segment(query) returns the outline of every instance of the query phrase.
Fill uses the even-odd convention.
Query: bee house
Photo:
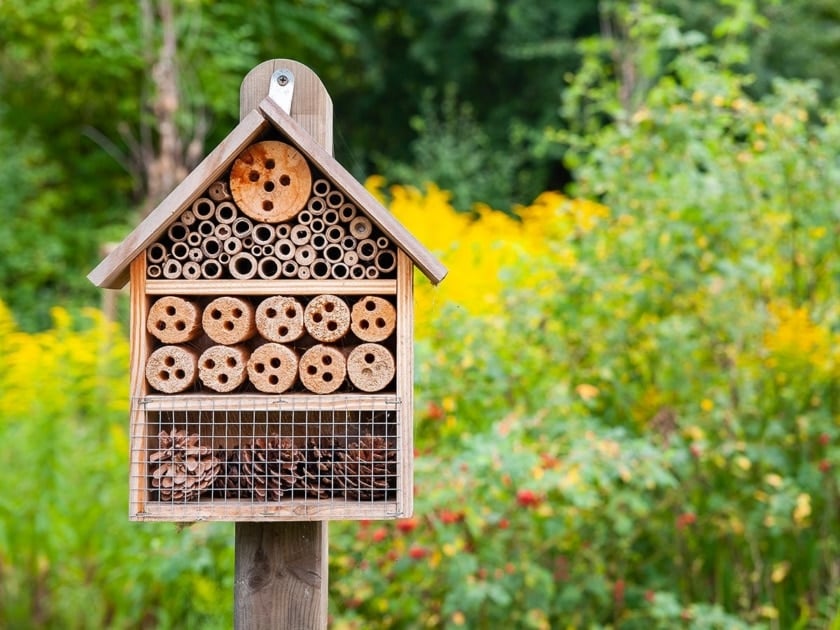
[[[394,518],[411,514],[413,489],[413,272],[415,265],[435,284],[447,273],[438,261],[302,127],[273,93],[246,114],[228,136],[88,276],[99,287],[115,289],[130,284],[131,399],[130,410],[130,519],[137,520],[194,521],[201,520],[262,521]]]

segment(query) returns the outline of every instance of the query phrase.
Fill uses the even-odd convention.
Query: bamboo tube
[[[223,247],[224,251],[230,255],[234,255],[242,251],[243,247],[243,243],[241,239],[234,237],[226,239],[223,243]]]
[[[251,235],[255,243],[261,245],[272,243],[276,237],[276,231],[271,225],[264,223],[258,223],[254,225]]]
[[[210,219],[214,216],[216,209],[216,205],[213,200],[206,197],[201,197],[192,203],[192,211],[197,220],[206,220]]]
[[[301,280],[306,280],[310,279],[311,275],[311,271],[309,267],[300,265],[302,266],[298,266],[296,274],[297,278]]]
[[[361,340],[367,342],[379,342],[388,338],[396,328],[396,309],[388,300],[375,296],[365,296],[356,302],[351,309],[351,331]]]
[[[270,244],[267,244],[262,246],[262,255],[265,256],[273,256],[274,254],[275,249],[274,245]]]
[[[309,226],[311,231],[313,234],[318,233],[324,233],[326,226],[324,222],[321,218],[316,217],[312,221]]]
[[[307,208],[310,213],[314,216],[320,216],[324,212],[326,208],[326,204],[323,198],[319,196],[314,196],[309,199],[307,204]]]
[[[216,345],[208,348],[203,352],[198,360],[198,372],[199,378],[205,387],[221,393],[231,392],[246,381],[248,352],[244,346],[236,346]]]
[[[168,345],[155,350],[150,356],[146,363],[145,370],[146,379],[152,388],[163,393],[179,393],[191,387],[195,381],[196,375],[196,365],[197,361],[195,352],[190,349],[179,346]]]
[[[210,220],[203,220],[197,226],[196,230],[201,236],[206,237],[214,235],[216,225]]]
[[[255,318],[257,329],[262,337],[272,342],[289,343],[300,339],[305,331],[303,319],[304,308],[298,300],[293,297],[283,296],[271,296],[262,301],[257,308]]]
[[[331,243],[324,250],[324,258],[332,263],[342,261],[345,253],[341,246],[335,243]]]
[[[192,261],[200,262],[204,257],[203,250],[199,247],[189,247],[187,258]]]
[[[278,343],[266,343],[255,349],[247,363],[247,370],[249,379],[256,389],[262,392],[278,394],[286,391],[294,384],[298,373],[298,356],[293,350]]]
[[[315,250],[320,251],[324,249],[327,246],[328,242],[325,235],[321,233],[316,233],[312,235],[310,243]]]
[[[201,311],[197,304],[175,296],[162,296],[151,305],[147,318],[146,327],[149,333],[165,344],[178,344],[193,340],[201,334]]]
[[[242,298],[223,296],[213,300],[205,307],[202,318],[202,323],[205,334],[216,343],[230,345],[242,342],[252,337],[256,332],[254,307]]]
[[[196,223],[197,220],[192,210],[188,209],[183,211],[180,217],[180,221],[186,226],[191,226]]]
[[[330,270],[330,274],[333,278],[342,280],[348,278],[349,274],[349,266],[342,262],[337,262],[331,266]]]
[[[250,250],[251,255],[255,257],[255,259],[261,257],[263,254],[263,247],[259,245],[254,245],[250,248],[249,252]]]
[[[304,311],[304,325],[311,336],[317,340],[328,343],[336,341],[345,335],[349,329],[350,323],[350,310],[343,298],[333,295],[326,294],[314,297],[307,305]]]
[[[223,224],[231,224],[237,217],[237,207],[230,201],[223,201],[216,206],[216,210],[214,214],[216,221]]]
[[[354,279],[365,279],[366,275],[364,266],[360,264],[355,264],[350,267],[350,277]]]
[[[208,189],[208,193],[211,198],[216,201],[225,201],[231,199],[230,191],[227,182],[220,180],[210,185]]]
[[[232,233],[234,236],[241,239],[251,234],[254,226],[251,220],[246,217],[239,217],[231,224]]]
[[[244,249],[250,248],[254,243],[252,236],[253,235],[250,235],[242,239],[242,244]]]
[[[280,276],[282,269],[280,261],[272,256],[266,256],[259,260],[257,274],[261,279],[270,280],[278,278]]]
[[[294,255],[295,260],[299,265],[306,266],[311,265],[316,258],[316,253],[313,247],[309,245],[303,245],[296,248]]]
[[[380,250],[376,256],[374,263],[376,268],[382,273],[387,273],[393,271],[396,267],[396,257],[390,250]]]
[[[177,242],[185,241],[190,230],[181,221],[176,221],[170,225],[167,231],[168,238],[174,243]]]
[[[369,261],[373,260],[378,252],[378,249],[375,243],[372,239],[363,239],[358,244],[357,250],[356,250],[360,260],[365,261]]]
[[[222,245],[220,240],[215,237],[208,237],[201,243],[201,250],[206,258],[217,258],[222,251]]]
[[[305,225],[309,225],[313,219],[313,215],[306,210],[302,210],[302,211],[298,213],[297,218],[298,223]]]
[[[296,261],[291,259],[283,262],[282,269],[282,273],[283,277],[290,278],[294,278],[298,277],[298,265]]]
[[[162,271],[164,278],[169,279],[176,279],[180,277],[182,269],[181,264],[178,260],[174,259],[168,259],[164,264]]]
[[[231,257],[228,267],[231,276],[235,279],[243,280],[252,278],[256,275],[257,269],[257,264],[255,259],[249,252],[241,251]]]
[[[219,255],[218,260],[221,265],[228,265],[232,256],[230,254],[226,252],[223,252]]]
[[[288,239],[291,233],[291,229],[290,225],[285,223],[281,223],[276,226],[277,239]]]
[[[220,255],[218,259],[208,259],[203,262],[201,266],[201,276],[207,279],[217,279],[221,277],[223,271],[222,262],[222,256]]]
[[[339,225],[332,225],[327,228],[326,233],[327,240],[333,243],[340,243],[345,236],[345,231],[343,226]]]
[[[198,280],[201,276],[201,268],[200,263],[194,260],[190,260],[185,263],[182,268],[182,275],[184,279],[193,280]]]
[[[167,257],[167,250],[165,246],[159,242],[155,242],[147,248],[147,259],[149,263],[156,264],[164,262]]]
[[[395,359],[389,350],[383,346],[375,343],[366,343],[358,346],[351,351],[347,358],[347,374],[352,384],[357,388],[365,392],[374,392],[382,390],[392,381],[395,375]]]
[[[230,180],[231,191],[234,199],[243,212],[255,220],[276,223],[292,218],[305,206],[309,197],[312,184],[311,172],[305,157],[294,146],[278,141],[262,141],[251,145],[244,150],[235,161],[231,169]]]
[[[375,279],[379,278],[380,273],[378,269],[374,266],[370,266],[365,268],[365,277],[368,279]]]
[[[341,240],[341,245],[344,250],[349,251],[353,251],[357,248],[358,244],[357,239],[350,235],[346,235]]]
[[[344,204],[345,200],[344,195],[340,191],[333,189],[326,195],[325,199],[328,207],[331,208],[340,208]]]
[[[291,232],[290,238],[294,244],[300,246],[308,243],[311,237],[311,232],[308,226],[296,225]]]
[[[289,239],[280,239],[275,243],[274,252],[277,258],[283,261],[292,259],[296,252],[296,248]]]
[[[376,244],[379,249],[388,249],[390,246],[390,241],[384,236],[379,236],[376,240]]]
[[[200,247],[202,243],[203,239],[202,235],[196,231],[191,231],[187,236],[186,240],[187,244],[193,247]]]
[[[373,229],[372,223],[367,217],[361,216],[356,216],[350,223],[350,227],[349,231],[352,236],[359,240],[366,239],[371,236]]]
[[[190,248],[185,242],[181,241],[172,244],[171,253],[174,258],[179,261],[183,261],[187,259]]]
[[[319,179],[314,181],[312,185],[312,190],[313,194],[319,197],[324,197],[328,194],[332,187],[330,183],[327,179]]]
[[[328,394],[337,390],[343,383],[346,377],[346,360],[343,354],[334,347],[318,344],[308,349],[301,357],[299,361],[299,374],[301,382],[307,390],[317,394]]]
[[[354,266],[354,265],[358,264],[359,260],[358,254],[355,251],[351,250],[346,252],[345,250],[342,262],[350,267]]]
[[[221,223],[217,225],[214,230],[214,235],[219,239],[223,241],[228,239],[232,237],[232,229],[230,224]]]
[[[321,279],[321,280],[329,278],[331,271],[331,265],[323,259],[318,258],[314,260],[310,267],[311,273],[311,277],[317,279]]]
[[[349,223],[355,218],[357,214],[357,210],[356,206],[351,203],[345,203],[339,207],[338,211],[340,220],[345,223]]]
[[[156,264],[151,264],[147,266],[147,274],[148,278],[155,279],[159,278],[162,274],[162,270],[160,265]]]
[[[339,217],[338,212],[334,209],[327,209],[322,216],[324,222],[326,226],[334,225],[339,222]]]

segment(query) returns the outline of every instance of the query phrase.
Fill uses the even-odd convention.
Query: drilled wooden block
[[[270,341],[282,343],[289,343],[302,337],[305,331],[303,318],[304,308],[295,298],[284,296],[272,296],[262,301],[256,309],[256,326],[261,336]]]
[[[194,303],[175,296],[162,296],[150,308],[147,319],[147,330],[164,344],[177,344],[192,340],[201,334],[201,312],[199,307]]]
[[[291,348],[277,343],[267,343],[254,350],[249,359],[247,365],[248,377],[252,384],[260,391],[267,393],[282,393],[289,389],[295,382],[298,372],[298,356]]]
[[[165,393],[179,393],[191,387],[195,381],[196,375],[196,353],[190,349],[177,346],[167,345],[156,350],[150,355],[145,368],[146,378],[150,386],[156,390]]]
[[[202,319],[203,330],[212,340],[219,344],[232,345],[246,340],[253,336],[256,332],[254,307],[248,302],[239,298],[224,296],[213,300],[205,307]]]
[[[359,339],[369,342],[378,342],[387,339],[394,331],[396,324],[396,310],[392,304],[385,299],[374,296],[366,296],[354,304],[351,313],[351,330]]]
[[[198,361],[198,370],[199,378],[204,386],[215,391],[223,393],[232,391],[244,383],[247,375],[246,369],[248,357],[248,350],[242,346],[232,346],[216,345],[209,348],[203,352]]]
[[[326,294],[317,296],[308,303],[304,312],[304,324],[309,334],[317,340],[328,343],[336,341],[346,334],[350,326],[350,310],[345,301],[338,296]]]
[[[264,141],[252,145],[243,151],[235,161],[231,171],[230,186],[233,197],[240,209],[247,215],[256,220],[271,223],[276,223],[293,218],[306,204],[310,195],[312,181],[311,172],[304,156],[292,146],[278,141]]]
[[[346,377],[346,361],[344,355],[337,349],[333,347],[319,344],[312,347],[304,353],[299,362],[299,373],[302,384],[310,391],[317,394],[329,394],[338,389],[343,383]]]
[[[390,351],[382,345],[374,343],[365,343],[354,348],[347,357],[347,374],[354,386],[365,392],[374,392],[382,390],[392,381],[395,375],[395,360]]]

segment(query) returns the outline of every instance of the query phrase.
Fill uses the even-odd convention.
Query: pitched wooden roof
[[[428,250],[337,161],[323,148],[292,118],[270,98],[265,98],[256,109],[252,110],[210,154],[87,276],[97,287],[119,289],[127,283],[131,261],[164,233],[172,221],[198,198],[209,185],[224,174],[239,154],[272,126],[278,130],[326,176],[399,247],[404,250],[432,283],[437,284],[446,276],[447,270]]]

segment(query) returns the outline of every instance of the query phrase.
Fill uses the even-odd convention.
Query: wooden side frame
[[[146,465],[142,456],[147,440],[146,417],[145,410],[140,402],[149,392],[145,377],[145,366],[149,355],[151,344],[146,327],[146,318],[151,303],[146,292],[146,252],[141,252],[132,262],[130,269],[130,423],[129,431],[130,461],[129,479],[130,483],[129,509],[131,519],[135,514],[144,512],[148,495]]]
[[[398,424],[399,428],[398,451],[401,455],[399,472],[400,490],[397,499],[401,515],[406,518],[413,513],[413,470],[414,450],[413,395],[414,379],[413,370],[414,358],[413,347],[414,329],[413,306],[413,289],[414,267],[413,261],[403,250],[399,248],[397,266],[397,376],[396,391],[400,402]]]

